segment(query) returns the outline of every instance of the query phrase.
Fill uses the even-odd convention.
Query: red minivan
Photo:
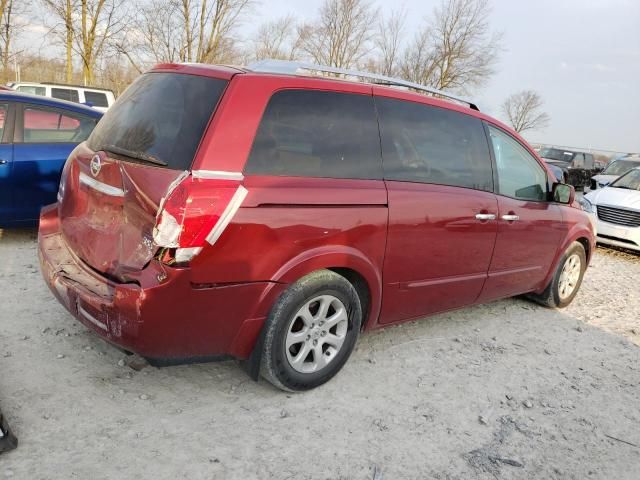
[[[108,111],[88,139],[72,152],[63,170],[57,203],[43,209],[40,220],[39,251],[42,274],[59,301],[81,322],[108,341],[161,365],[231,356],[243,360],[254,379],[261,375],[278,387],[293,391],[313,388],[329,380],[346,362],[361,332],[457,308],[526,293],[550,307],[565,307],[576,295],[595,244],[593,228],[570,186],[559,184],[526,142],[509,128],[469,106],[380,83],[380,77],[351,81],[318,75],[322,67],[305,68],[303,77],[295,64],[265,62],[253,69],[187,64],[161,64],[135,81]],[[392,78],[383,83],[422,88]]]

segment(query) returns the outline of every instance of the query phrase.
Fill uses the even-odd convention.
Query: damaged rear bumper
[[[280,292],[281,285],[268,282],[257,282],[220,286],[197,286],[190,282],[190,269],[164,267],[154,260],[136,275],[134,283],[118,283],[101,275],[89,267],[69,249],[60,230],[57,208],[53,205],[44,208],[41,215],[38,241],[39,258],[42,275],[55,296],[75,318],[110,343],[159,363],[179,363],[186,361],[228,356],[247,358],[253,349],[266,315],[259,306]]]

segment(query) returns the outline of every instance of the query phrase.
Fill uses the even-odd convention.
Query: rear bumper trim
[[[100,328],[106,332],[108,329],[107,325],[97,319],[88,312],[81,306],[80,301],[77,302],[77,307],[78,313],[82,315],[83,317],[94,325]]]

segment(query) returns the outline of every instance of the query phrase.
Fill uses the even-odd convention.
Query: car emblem
[[[99,155],[94,155],[90,163],[90,167],[92,175],[95,177],[98,175],[101,169],[101,161]]]

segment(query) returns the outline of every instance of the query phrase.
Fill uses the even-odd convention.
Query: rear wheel
[[[289,391],[299,391],[311,389],[324,383],[333,377],[342,367],[350,355],[355,345],[360,328],[362,317],[361,305],[355,288],[342,276],[328,270],[321,270],[310,274],[290,286],[281,296],[273,307],[265,326],[265,340],[261,362],[261,375],[278,388]]]
[[[529,297],[541,304],[554,308],[564,308],[570,304],[576,295],[580,287],[587,265],[585,248],[578,242],[573,242],[564,253],[561,259],[550,283],[544,291],[539,295],[530,293]]]

